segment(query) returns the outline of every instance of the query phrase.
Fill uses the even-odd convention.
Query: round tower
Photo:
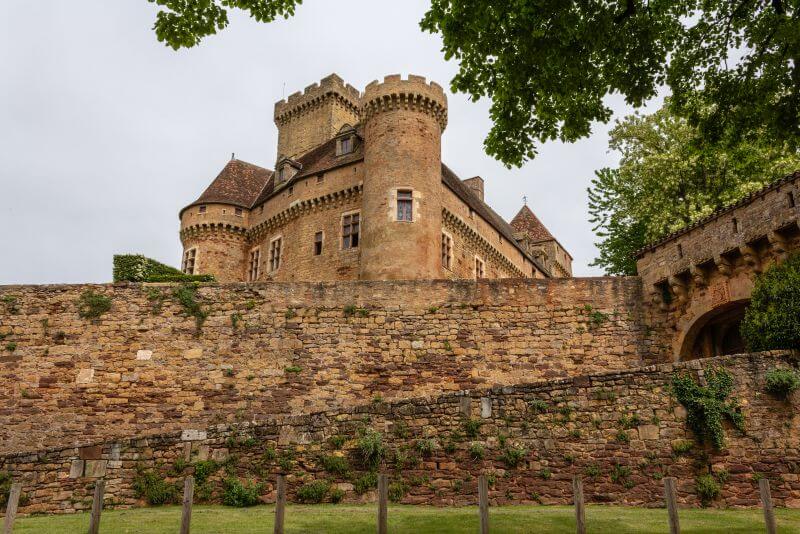
[[[191,205],[183,210],[180,215],[181,226],[180,235],[183,251],[181,270],[190,274],[212,274],[218,282],[233,282],[247,280],[246,266],[248,254],[246,232],[248,226],[249,210],[227,204],[210,203]]]
[[[362,207],[362,246],[360,262],[360,278],[370,280],[396,279],[442,278],[442,271],[440,254],[442,197],[441,136],[447,124],[447,101],[443,89],[436,83],[427,83],[424,77],[410,75],[404,81],[399,74],[384,77],[383,84],[375,80],[366,87],[362,100],[361,118],[363,123],[365,172]]]

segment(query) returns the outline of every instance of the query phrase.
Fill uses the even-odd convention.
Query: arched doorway
[[[687,360],[746,352],[746,348],[740,333],[740,325],[750,300],[740,300],[725,304],[706,313],[697,319],[692,325],[684,338],[680,353],[680,360]]]

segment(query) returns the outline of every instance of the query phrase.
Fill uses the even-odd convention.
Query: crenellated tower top
[[[365,121],[377,113],[395,109],[406,109],[418,111],[432,115],[437,121],[442,132],[447,124],[447,99],[443,89],[440,85],[434,82],[427,83],[425,76],[411,75],[405,80],[398,74],[386,76],[382,82],[376,80],[368,84],[361,99],[361,117]]]

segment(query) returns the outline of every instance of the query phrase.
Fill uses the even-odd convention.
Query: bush
[[[673,442],[671,446],[674,455],[679,456],[688,453],[693,447],[693,442],[688,440],[678,440],[680,441]]]
[[[300,502],[305,503],[318,503],[322,502],[330,489],[330,483],[324,480],[318,480],[305,484],[297,489],[297,497]]]
[[[346,458],[342,456],[331,455],[329,456],[322,456],[320,460],[325,471],[332,474],[342,476],[346,476],[350,469],[349,463]]]
[[[431,456],[436,446],[433,439],[421,439],[416,442],[416,447],[419,452],[422,456],[427,457]]]
[[[377,467],[384,457],[386,452],[381,433],[371,428],[367,428],[362,432],[357,444],[359,455],[362,462],[365,466],[372,468]]]
[[[338,488],[332,488],[329,492],[329,497],[331,502],[335,504],[341,502],[344,497],[345,493],[343,490],[337,487]]]
[[[800,254],[795,253],[781,264],[773,266],[756,279],[750,302],[740,328],[742,336],[750,350],[800,349]]]
[[[628,466],[624,466],[620,464],[616,464],[612,469],[610,476],[611,480],[615,483],[620,483],[624,484],[631,474],[631,470]]]
[[[206,461],[199,461],[194,464],[194,477],[197,484],[201,485],[205,483],[210,475],[218,470],[220,466],[213,460],[208,460]]]
[[[510,468],[514,468],[518,466],[522,461],[527,454],[527,450],[523,448],[519,447],[509,447],[505,449],[501,458],[506,465]]]
[[[190,281],[213,282],[215,278],[211,275],[187,275],[179,270],[138,254],[128,254],[124,255],[114,255],[113,260],[113,282],[127,281],[132,282],[186,282]]]
[[[592,479],[596,479],[601,473],[599,466],[596,464],[591,464],[586,467],[584,471],[587,476]]]
[[[363,494],[376,487],[378,482],[377,473],[373,472],[369,472],[354,480],[354,490],[359,494]]]
[[[469,453],[472,460],[478,461],[483,459],[485,453],[483,445],[479,443],[471,443],[469,447]]]
[[[332,448],[337,449],[341,449],[344,445],[346,441],[345,436],[339,435],[335,435],[330,437],[328,441]]]
[[[222,501],[224,505],[235,507],[249,507],[259,504],[259,496],[263,488],[263,484],[257,484],[252,481],[248,481],[245,485],[237,478],[232,477],[225,480],[223,484],[223,488]]]
[[[464,430],[467,437],[472,438],[476,438],[478,435],[481,427],[483,423],[479,420],[475,419],[468,419],[464,421]]]
[[[95,292],[87,288],[80,296],[77,302],[78,313],[81,318],[85,318],[94,319],[99,317],[111,309],[111,299],[104,295]]]
[[[408,487],[402,480],[400,481],[389,484],[388,491],[388,497],[391,502],[400,502],[408,491]]]
[[[159,475],[152,471],[138,471],[133,481],[133,488],[137,498],[144,498],[149,505],[161,505],[175,502],[177,494],[177,488],[173,485],[168,483]]]
[[[700,386],[690,375],[674,375],[672,382],[672,389],[678,400],[687,409],[687,423],[697,438],[702,444],[708,438],[717,450],[724,448],[724,433],[723,420],[728,419],[739,431],[744,431],[744,417],[741,413],[737,402],[728,398],[733,389],[733,378],[725,369],[712,369],[706,371],[707,386]]]
[[[548,407],[547,402],[541,399],[535,399],[531,401],[530,400],[529,405],[530,411],[534,414],[539,414],[547,412]]]
[[[6,504],[8,500],[12,483],[12,478],[9,472],[0,472],[0,508],[3,508]]]
[[[705,507],[707,506],[721,494],[721,487],[712,474],[704,474],[696,478],[696,490],[701,501],[701,505]]]
[[[785,399],[793,392],[800,388],[800,377],[797,372],[789,369],[781,368],[773,368],[766,373],[766,391],[776,397],[781,399]]]

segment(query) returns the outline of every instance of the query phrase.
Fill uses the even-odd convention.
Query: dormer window
[[[336,155],[340,156],[348,154],[354,151],[356,138],[355,129],[346,123],[340,130],[336,142]]]
[[[300,164],[288,158],[281,158],[276,165],[276,177],[275,181],[277,186],[278,185],[286,182],[298,173],[301,168]]]
[[[344,138],[340,140],[340,154],[346,154],[351,152],[352,150],[352,139],[353,138],[349,137],[348,138]]]

